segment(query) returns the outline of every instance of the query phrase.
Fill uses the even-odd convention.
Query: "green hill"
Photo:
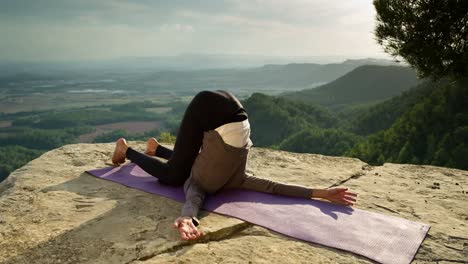
[[[369,107],[362,107],[351,113],[347,113],[346,115],[351,118],[349,124],[350,130],[360,135],[367,135],[378,132],[378,131],[388,129],[396,120],[413,106],[431,93],[436,88],[447,84],[447,80],[436,81],[438,82],[429,81],[425,81],[407,91],[405,91],[400,95],[373,106]]]
[[[340,156],[353,147],[360,139],[360,137],[352,133],[340,129],[332,128],[305,128],[297,133],[293,134],[282,141],[278,146],[279,149],[289,151],[303,153],[313,153],[336,156]]]
[[[304,63],[300,64],[298,63],[283,65],[266,65],[260,68],[241,71],[234,76],[236,80],[255,86],[265,86],[267,85],[275,87],[302,87],[306,88],[318,85],[332,81],[344,75],[359,66],[359,62],[351,63],[350,61],[338,64],[320,64]]]
[[[392,63],[391,61],[370,59],[364,59],[362,60],[350,60],[340,63],[322,64],[308,63],[272,64],[268,64],[261,67],[238,69],[210,69],[190,71],[171,71],[149,72],[140,74],[137,79],[146,85],[148,89],[162,89],[174,91],[185,91],[189,94],[192,94],[194,90],[207,89],[217,89],[221,88],[229,90],[237,95],[249,95],[253,92],[258,92],[272,94],[278,94],[285,91],[291,91],[315,87],[333,81],[358,67],[366,64],[379,65]]]
[[[321,154],[338,156],[343,155],[355,157],[372,164],[380,164],[384,162],[423,164],[429,164],[455,168],[468,169],[468,90],[468,86],[446,80],[426,81],[399,95],[374,106],[363,108],[347,115],[345,119],[320,107],[283,98],[256,94],[243,102],[248,112],[252,130],[252,140],[256,146],[271,147],[289,151]]]
[[[337,127],[339,120],[326,110],[319,107],[291,101],[281,98],[269,96],[262,94],[256,93],[242,102],[249,115],[249,120],[251,124],[252,130],[251,138],[256,146],[266,146],[277,145],[286,138],[306,128],[319,127],[324,128]]]
[[[369,136],[366,140],[356,145],[348,154],[361,159],[367,162],[376,163],[388,162],[422,164],[428,164],[465,169],[468,169],[468,84],[450,82],[433,89],[429,95],[422,98],[400,117],[396,120],[390,128]]]
[[[283,97],[293,100],[322,105],[335,109],[339,109],[353,105],[374,103],[385,100],[398,95],[402,92],[418,84],[416,72],[411,68],[399,66],[387,66],[365,65],[355,69],[343,76],[325,85],[316,88],[284,94]]]

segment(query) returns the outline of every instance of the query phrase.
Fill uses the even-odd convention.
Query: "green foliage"
[[[437,165],[464,169],[468,168],[468,128],[468,88],[467,78],[468,74],[468,26],[468,2],[463,0],[443,1],[414,0],[410,1],[396,0],[374,0],[374,5],[377,11],[377,25],[375,33],[378,41],[388,53],[396,57],[402,57],[410,64],[416,68],[421,76],[437,79],[448,77],[459,81],[448,84],[447,79],[440,83],[434,83],[435,88],[427,89],[422,93],[410,92],[374,108],[366,115],[356,120],[355,130],[363,134],[376,132],[347,152],[347,155],[355,156],[372,163],[393,162]],[[393,123],[389,129],[384,130],[390,123]]]
[[[412,68],[396,66],[386,66],[366,65],[357,68],[332,82],[316,88],[303,90],[298,92],[287,93],[282,96],[288,99],[325,106],[331,109],[341,109],[350,105],[375,103],[398,95],[402,92],[412,87],[418,83],[416,74]]]
[[[66,144],[74,143],[77,136],[87,133],[92,132],[94,129],[90,127],[85,126],[81,127],[74,127],[63,129],[45,129],[23,128],[18,127],[5,129],[8,133],[0,137],[0,181],[7,177],[9,173],[33,159],[45,151],[59,147]]]
[[[295,102],[282,98],[267,96],[259,93],[253,95],[242,103],[249,114],[249,119],[252,129],[251,138],[256,146],[270,147],[290,151],[306,153],[315,153],[327,155],[341,155],[354,146],[361,138],[352,133],[336,128],[339,124],[339,120],[329,112],[316,106]]]
[[[123,106],[114,106],[115,111],[85,109],[73,110],[58,112],[49,112],[28,116],[15,120],[12,125],[15,126],[26,126],[44,129],[57,129],[73,127],[78,127],[88,125],[96,125],[127,121],[142,121],[155,120],[160,118],[160,116],[153,113],[146,112],[144,108],[142,108],[137,104],[131,103],[133,104],[127,104]],[[117,110],[121,111],[123,112],[118,112]]]
[[[468,132],[468,103],[467,85],[460,82],[451,82],[445,78],[438,81],[427,81],[399,96],[377,105],[356,110],[345,117],[351,121],[341,119],[339,123],[336,117],[327,112],[311,106],[259,94],[255,94],[243,103],[249,114],[249,118],[252,128],[252,138],[255,145],[297,152],[304,152],[331,155],[343,155],[357,157],[372,164],[381,164],[385,162],[428,164],[466,169],[468,165]],[[316,113],[327,113],[321,117],[328,116],[332,119],[317,119]],[[333,120],[332,122],[322,122],[318,120]],[[369,136],[364,138],[353,133]],[[347,126],[342,123],[352,124]]]
[[[113,112],[140,112],[138,113],[145,112],[145,108],[149,108],[161,106],[160,104],[154,103],[148,100],[146,100],[142,102],[131,102],[126,104],[112,105],[110,110]]]
[[[6,158],[0,160],[0,175],[4,178],[13,170],[29,161],[28,157],[34,158],[34,155],[27,156],[23,155],[24,149],[29,149],[31,153],[41,153],[45,151],[59,147],[66,144],[75,143],[79,135],[89,133],[94,131],[93,125],[103,124],[126,121],[135,121],[158,120],[167,118],[168,122],[166,125],[167,133],[163,133],[158,129],[152,130],[142,134],[136,135],[131,135],[127,132],[123,130],[112,131],[99,136],[95,140],[95,142],[113,142],[120,137],[124,137],[130,140],[143,140],[161,134],[163,141],[174,142],[174,136],[170,133],[175,133],[180,122],[180,112],[182,108],[186,107],[186,103],[175,103],[175,110],[162,116],[152,113],[146,112],[144,108],[161,106],[150,101],[145,101],[111,106],[111,111],[104,109],[92,109],[84,108],[61,111],[48,111],[28,112],[12,114],[7,115],[9,120],[13,120],[13,126],[6,128],[0,128],[0,145],[8,147],[8,157],[22,157],[20,158],[13,158],[22,162],[11,162]]]
[[[90,132],[92,128],[86,127],[80,128],[72,128],[51,130],[51,129],[43,130],[45,129],[33,129],[29,128],[20,130],[16,133],[10,133],[6,136],[0,138],[0,145],[4,146],[9,145],[15,145],[22,146],[27,148],[43,150],[47,150],[59,147],[63,145],[68,144],[75,142],[75,138],[79,135],[85,133]]]
[[[178,132],[179,127],[186,109],[187,109],[188,103],[184,102],[175,102],[171,104],[171,111],[165,114],[164,113],[164,118],[165,124],[167,131],[173,134],[177,134]]]
[[[169,143],[170,144],[174,144],[176,140],[176,137],[174,135],[169,132],[162,132],[157,138],[159,142]]]
[[[468,72],[468,1],[464,0],[374,0],[374,5],[377,12],[377,25],[375,32],[378,41],[388,53],[396,57],[403,57],[407,62],[415,67],[423,77],[441,77],[450,76],[458,78],[466,78]]]
[[[297,133],[292,135],[279,144],[278,148],[284,150],[303,153],[316,153],[326,155],[338,156],[342,155],[356,144],[360,139],[359,137],[351,133],[343,131],[339,129],[333,129],[313,128],[311,129],[305,129]]]
[[[441,80],[436,82],[427,81],[405,92],[398,96],[376,105],[369,107],[364,107],[353,112],[342,114],[350,121],[348,125],[350,130],[360,135],[368,135],[383,130],[388,129],[396,120],[413,106],[425,97],[429,95],[433,90],[442,85],[446,85],[449,81],[445,80]]]
[[[378,164],[382,161],[404,163],[428,164],[465,169],[468,169],[468,118],[468,94],[465,85],[460,83],[451,83],[440,87],[421,100],[398,119],[389,129],[370,136],[364,141],[358,144],[346,154],[358,157],[365,161]]]
[[[31,160],[39,156],[43,151],[36,150],[23,147],[19,146],[0,146],[0,182],[4,180],[13,170],[22,166]]]
[[[283,140],[293,134],[306,128],[313,127],[322,127],[326,128],[336,126],[338,122],[338,119],[325,110],[318,107],[301,103],[291,101],[281,98],[273,97],[262,94],[256,93],[249,98],[242,102],[249,115],[249,121],[251,124],[252,132],[251,137],[255,145],[260,146],[267,146],[279,144]]]

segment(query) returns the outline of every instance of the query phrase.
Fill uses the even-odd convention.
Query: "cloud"
[[[193,26],[191,25],[175,23],[176,24],[162,24],[160,27],[161,31],[164,32],[179,32],[186,33],[193,32],[194,30]]]
[[[373,39],[374,11],[371,0],[355,0],[351,1],[333,0],[216,0],[208,1],[178,0],[141,0],[137,1],[125,0],[42,0],[28,1],[24,0],[6,1],[0,0],[0,33],[9,39],[0,43],[0,59],[12,59],[25,57],[40,59],[46,58],[93,59],[126,56],[143,56],[170,55],[182,53],[234,53],[276,55],[354,55],[360,53],[365,56],[382,55],[381,49]]]

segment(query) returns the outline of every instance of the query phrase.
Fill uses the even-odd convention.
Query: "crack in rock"
[[[373,203],[373,205],[377,207],[388,211],[393,213],[400,214],[400,213],[387,207],[383,206]]]
[[[159,252],[152,252],[152,253],[140,256],[126,263],[131,263],[136,260],[141,261],[145,261],[155,257],[162,254],[176,252],[186,247],[196,244],[206,244],[212,242],[216,242],[232,238],[244,230],[254,225],[247,222],[242,222],[242,223],[232,226],[225,228],[206,234],[196,241],[190,242],[185,242],[178,244]]]
[[[452,246],[445,244],[444,245],[444,246],[450,249],[462,252],[465,250],[457,248],[456,248]]]
[[[464,240],[468,240],[468,238],[456,236],[449,235],[449,238],[456,239]]]
[[[468,263],[464,260],[452,259],[439,258],[429,259],[418,258],[418,260],[426,261],[434,263],[434,262],[438,262],[442,261],[456,263]]]
[[[354,173],[348,178],[340,181],[328,187],[329,188],[331,188],[342,185],[352,179],[357,179],[367,174],[367,172],[372,171],[374,168],[375,167],[370,165],[366,164],[362,166],[361,171]]]
[[[334,184],[329,187],[330,188],[331,188],[342,185],[348,181],[352,179],[357,179],[366,174],[366,173],[361,172],[357,172],[357,173],[352,174],[349,178],[345,179]]]

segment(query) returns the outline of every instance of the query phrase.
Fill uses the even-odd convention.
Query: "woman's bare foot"
[[[128,146],[125,139],[123,138],[121,138],[116,141],[116,146],[113,154],[112,161],[113,164],[121,164],[125,162],[126,154],[126,152],[128,148]]]
[[[145,154],[152,156],[155,156],[156,154],[156,150],[159,145],[159,142],[155,139],[157,138],[151,137],[153,138],[149,138],[147,142]]]

